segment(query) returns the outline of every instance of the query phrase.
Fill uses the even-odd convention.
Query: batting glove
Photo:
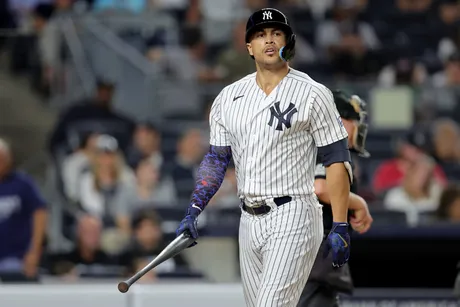
[[[332,252],[332,267],[338,268],[342,266],[348,262],[350,254],[350,237],[348,232],[349,224],[347,223],[335,223],[334,221],[332,229],[327,238],[327,245],[325,250],[324,259],[328,256],[329,252]]]
[[[187,214],[184,218],[180,223],[176,231],[176,236],[178,236],[184,232],[188,232],[193,239],[198,239],[197,218],[199,213],[194,210],[188,210]],[[197,243],[196,241],[189,246],[190,247],[195,246]]]

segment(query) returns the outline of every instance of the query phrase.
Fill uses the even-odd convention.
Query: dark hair
[[[203,40],[202,33],[201,29],[197,26],[187,26],[182,29],[181,36],[181,43],[184,47],[191,48],[196,46],[200,44]]]
[[[447,187],[446,187],[441,196],[438,209],[437,210],[437,214],[438,218],[443,219],[447,219],[449,216],[449,210],[455,200],[460,197],[460,186],[456,184],[451,184]]]
[[[149,120],[142,120],[137,123],[138,128],[139,127],[143,127],[146,128],[151,131],[155,132],[159,132],[159,128],[158,127],[153,121]]]
[[[132,220],[132,228],[135,230],[139,228],[141,223],[144,221],[149,221],[153,224],[156,225],[161,226],[161,219],[154,209],[144,209],[138,212],[137,213]]]
[[[39,3],[39,4],[35,6],[33,10],[33,14],[37,17],[45,19],[45,20],[49,20],[53,14],[54,12],[54,6],[50,4],[44,3]]]
[[[104,89],[113,90],[115,88],[115,84],[107,80],[101,78],[96,80],[96,86],[98,90]]]

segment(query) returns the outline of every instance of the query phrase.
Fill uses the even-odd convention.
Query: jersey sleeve
[[[221,111],[222,107],[223,92],[221,92],[216,98],[213,103],[211,107],[209,119],[210,129],[210,145],[219,146],[230,146],[230,139],[229,134],[223,123],[222,119],[222,115]]]
[[[338,111],[334,102],[332,92],[325,87],[316,91],[316,96],[313,100],[310,106],[310,127],[313,138],[317,147],[322,147],[339,141],[348,137],[347,132],[342,122]]]

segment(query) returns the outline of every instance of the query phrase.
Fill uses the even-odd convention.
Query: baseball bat
[[[156,267],[160,264],[169,259],[175,256],[188,247],[195,241],[188,232],[184,232],[173,240],[170,244],[164,248],[162,252],[143,268],[127,280],[118,283],[118,290],[122,293],[126,293],[133,284],[151,270]]]

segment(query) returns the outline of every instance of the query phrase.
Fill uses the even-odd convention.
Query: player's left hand
[[[332,229],[327,238],[327,244],[324,255],[325,259],[331,251],[332,255],[332,267],[338,268],[342,266],[348,262],[350,254],[350,237],[348,231],[349,223],[335,223],[334,221]]]
[[[180,223],[176,231],[176,235],[178,236],[184,232],[188,232],[194,240],[198,239],[197,218],[197,216],[189,214],[184,217],[184,218]],[[192,243],[189,247],[195,246],[198,243],[195,241],[196,242]]]

